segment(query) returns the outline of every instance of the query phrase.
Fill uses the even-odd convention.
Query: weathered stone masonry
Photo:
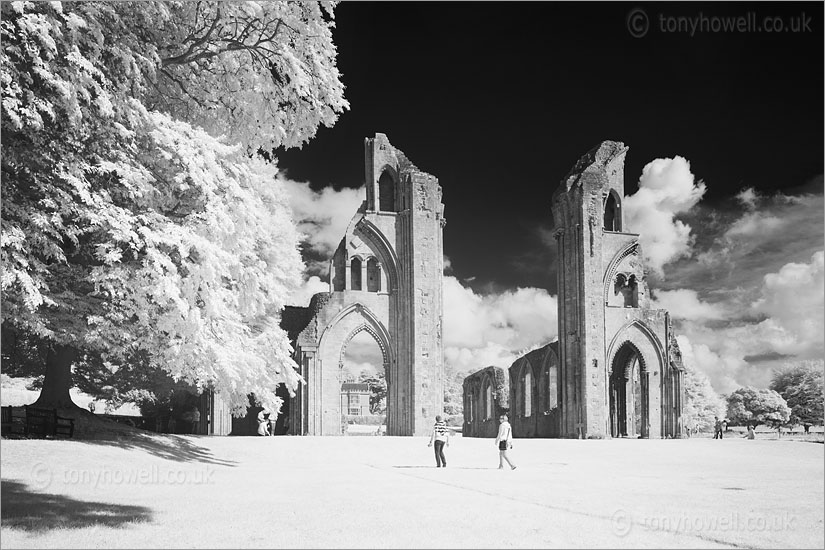
[[[376,340],[382,352],[388,387],[387,406],[387,435],[421,435],[427,432],[443,407],[442,292],[444,207],[438,179],[414,166],[401,151],[392,146],[385,135],[379,133],[365,140],[366,199],[352,219],[330,263],[330,292],[314,296],[309,308],[289,308],[282,324],[289,331],[295,347],[294,356],[307,383],[300,387],[289,408],[291,433],[314,435],[339,435],[341,429],[340,389],[343,381],[343,359],[347,344],[358,332],[365,331]]]
[[[552,196],[552,206],[559,259],[558,293],[559,321],[559,372],[560,434],[567,437],[679,437],[681,433],[682,375],[683,369],[667,311],[650,308],[645,270],[637,234],[625,232],[622,205],[624,195],[624,159],[628,148],[621,143],[606,141],[582,157]]]
[[[558,341],[519,358],[510,368],[510,415],[515,437],[680,437],[682,433],[683,367],[667,310],[651,309],[645,269],[637,234],[625,231],[622,205],[624,197],[624,159],[627,149],[622,143],[606,141],[583,156],[553,194],[552,205],[558,254]]]

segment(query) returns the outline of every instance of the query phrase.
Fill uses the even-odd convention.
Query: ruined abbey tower
[[[401,151],[392,146],[385,135],[379,133],[365,140],[365,167],[366,199],[353,217],[330,263],[330,292],[315,295],[308,308],[288,307],[284,312],[282,324],[288,331],[295,347],[294,357],[306,382],[288,404],[289,433],[304,435],[337,435],[342,433],[342,408],[343,360],[347,345],[356,334],[365,331],[375,339],[382,353],[387,383],[387,435],[421,435],[427,433],[443,406],[442,295],[444,205],[438,179],[414,166]]]
[[[645,270],[637,234],[626,231],[622,206],[624,197],[624,160],[627,149],[622,143],[606,141],[583,156],[553,194],[552,205],[559,261],[558,281],[559,357],[558,379],[559,429],[561,437],[677,437],[681,436],[682,379],[683,367],[667,310],[651,309]]]
[[[627,149],[622,143],[606,141],[583,156],[555,190],[551,201],[558,255],[558,340],[521,356],[507,369],[479,365],[480,369],[464,379],[464,437],[492,437],[497,432],[498,412],[509,412],[514,437],[553,437],[582,438],[620,437],[643,438],[682,437],[681,417],[683,398],[683,366],[667,310],[651,309],[638,233],[628,232],[624,222],[624,160]]]

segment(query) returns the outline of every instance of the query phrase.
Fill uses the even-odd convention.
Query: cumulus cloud
[[[696,184],[688,160],[677,155],[675,158],[656,159],[645,166],[639,181],[639,188],[636,193],[625,198],[625,218],[629,229],[640,234],[640,242],[649,268],[659,275],[663,275],[663,267],[666,263],[690,254],[692,241],[690,226],[677,219],[675,215],[688,211],[699,202],[706,190],[706,186],[701,181]]]
[[[769,317],[756,326],[759,339],[769,350],[777,353],[821,357],[825,351],[823,344],[823,335],[825,328],[825,252],[819,251],[812,256],[810,263],[787,263],[778,272],[765,275],[760,298],[751,305],[754,311],[767,315]]]
[[[786,195],[781,193],[765,196],[747,187],[730,200],[716,205],[698,205],[682,216],[696,231],[692,257],[676,258],[666,266],[667,278],[658,281],[654,289],[655,305],[669,310],[674,319],[675,332],[685,338],[699,370],[707,373],[716,391],[727,392],[743,386],[768,387],[773,370],[789,362],[820,358],[825,354],[825,282],[823,278],[823,218],[825,210],[821,194]]]
[[[713,304],[700,300],[697,291],[689,289],[677,289],[672,291],[663,290],[655,291],[655,297],[652,301],[652,307],[668,310],[674,319],[684,319],[693,321],[706,320],[720,320],[726,318],[726,308],[720,304]]]
[[[758,196],[757,192],[752,188],[746,188],[741,191],[736,195],[736,199],[748,209],[752,209],[756,207]]]
[[[287,302],[289,305],[307,307],[313,295],[317,293],[329,291],[329,285],[327,282],[323,282],[318,276],[308,276],[308,279],[304,281],[300,288],[296,289],[290,296]]]
[[[700,313],[706,313],[700,300],[693,301],[692,291],[669,293],[665,299],[657,298],[659,305],[667,305],[672,314],[683,319],[676,328],[681,334],[679,342],[684,355],[688,353],[698,369],[706,373],[717,391],[726,392],[748,385],[767,388],[774,369],[789,361],[821,358],[825,353],[825,252],[817,251],[807,263],[791,262],[784,265],[776,272],[763,275],[761,284],[755,291],[756,298],[747,305],[726,304],[715,309],[728,322],[719,326],[710,326],[705,322],[711,318]],[[689,309],[687,316],[676,313],[680,303]],[[682,303],[671,298],[682,297]],[[699,314],[690,308],[698,308]]]
[[[354,189],[344,188],[337,191],[330,186],[317,192],[311,188],[308,182],[300,182],[292,180],[281,175],[281,180],[289,195],[290,205],[299,230],[304,235],[304,258],[310,272],[319,275],[326,275],[328,268],[328,262],[344,235],[347,226],[365,197],[365,188]]]
[[[678,335],[677,339],[684,363],[692,369],[703,373],[708,376],[714,389],[719,393],[730,394],[742,385],[736,381],[736,375],[745,365],[744,361],[731,355],[723,356],[711,349],[708,345],[700,343],[693,343],[690,338],[684,335]]]
[[[668,278],[694,288],[702,287],[759,289],[763,275],[780,269],[784,264],[808,260],[815,251],[823,249],[823,217],[825,213],[822,195],[810,195],[789,196],[780,193],[770,196],[761,196],[749,188],[737,195],[738,210],[715,210],[704,207],[693,223],[701,231],[695,253],[699,263],[680,259],[667,266]]]
[[[782,229],[788,220],[773,214],[769,211],[759,210],[758,206],[763,199],[753,188],[746,188],[735,197],[748,211],[731,224],[722,237],[729,241],[744,238],[750,238],[761,235],[774,233]]]
[[[484,295],[476,294],[472,289],[465,287],[454,277],[448,276],[444,278],[444,350],[445,360],[455,371],[472,371],[492,365],[507,368],[520,354],[554,340],[557,335],[557,298],[548,294],[546,290],[534,288],[522,288]]]

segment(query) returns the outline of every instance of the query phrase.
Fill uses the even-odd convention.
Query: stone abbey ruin
[[[624,231],[623,215],[625,145],[607,140],[581,158],[551,197],[558,254],[558,340],[518,358],[509,369],[484,367],[464,380],[464,436],[495,437],[499,412],[509,412],[515,437],[681,437],[683,367],[667,310],[651,309],[638,235]],[[373,337],[381,350],[387,383],[387,435],[423,435],[443,408],[442,295],[444,206],[438,179],[418,169],[380,133],[365,140],[366,199],[353,217],[330,263],[330,291],[314,295],[308,307],[287,307],[281,320],[292,341],[295,359],[306,382],[284,406],[290,433],[302,435],[338,435],[342,433],[341,389],[344,382],[344,354],[351,339],[364,330]]]
[[[428,432],[443,406],[442,295],[444,207],[441,188],[436,177],[421,171],[381,133],[365,140],[366,199],[353,217],[330,263],[330,291],[313,296],[308,308],[286,308],[281,322],[293,341],[294,357],[306,382],[287,406],[291,433],[306,435],[338,435],[342,433],[341,387],[344,382],[344,356],[347,345],[357,333],[365,331],[373,337],[381,350],[387,385],[387,435],[421,435]]]
[[[624,159],[627,149],[622,143],[607,141],[582,156],[551,197],[559,262],[558,279],[558,340],[517,359],[507,370],[488,366],[466,378],[464,384],[464,436],[495,436],[500,412],[509,412],[515,437],[570,437],[575,438],[632,437],[653,438],[682,437],[681,415],[683,400],[683,367],[668,311],[651,308],[638,235],[625,231],[622,207],[624,195]]]

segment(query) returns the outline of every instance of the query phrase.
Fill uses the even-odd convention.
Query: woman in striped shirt
[[[435,455],[437,467],[447,467],[446,458],[443,449],[445,445],[449,447],[449,431],[441,415],[437,415],[430,441],[428,446],[432,447],[435,442]]]

